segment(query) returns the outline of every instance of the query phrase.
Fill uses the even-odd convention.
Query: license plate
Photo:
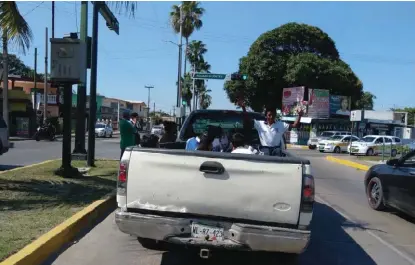
[[[224,237],[224,229],[222,228],[213,227],[195,223],[192,224],[191,233],[192,237],[197,238],[203,238],[207,240],[208,241],[223,241]]]

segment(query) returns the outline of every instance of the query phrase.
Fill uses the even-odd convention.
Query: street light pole
[[[98,39],[98,18],[99,13],[100,5],[102,5],[102,1],[96,1],[93,5],[93,19],[92,32],[91,55],[91,69],[90,86],[89,111],[88,147],[87,166],[94,166],[95,154],[95,134],[96,110],[96,100],[97,78],[97,73]]]

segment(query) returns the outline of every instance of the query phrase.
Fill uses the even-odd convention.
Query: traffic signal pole
[[[76,124],[75,141],[75,146],[73,152],[75,154],[80,154],[85,156],[87,152],[85,148],[85,139],[86,125],[85,121],[86,115],[86,84],[78,84],[77,91],[77,110],[76,114],[77,120]],[[88,1],[81,1],[81,11],[80,34],[80,38],[82,42],[87,42],[88,26]],[[87,81],[87,68],[84,73],[85,79]],[[87,60],[87,58],[84,59]]]

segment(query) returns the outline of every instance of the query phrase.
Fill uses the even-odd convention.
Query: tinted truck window
[[[0,128],[7,128],[7,125],[4,120],[3,117],[0,117]]]

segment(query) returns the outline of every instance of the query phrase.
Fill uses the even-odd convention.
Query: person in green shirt
[[[121,154],[120,159],[121,159],[124,152],[127,147],[136,145],[135,144],[135,130],[136,130],[133,124],[131,123],[130,119],[130,115],[128,112],[124,112],[126,113],[123,113],[123,119],[121,119],[119,123],[120,137],[120,142]]]

